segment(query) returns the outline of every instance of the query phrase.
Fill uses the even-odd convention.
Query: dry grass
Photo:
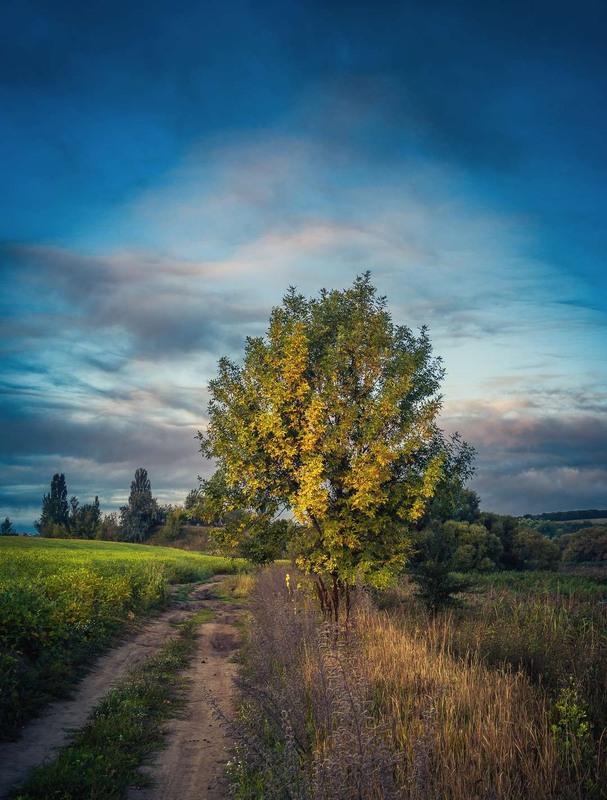
[[[456,653],[453,645],[456,622],[451,615],[430,620],[422,615],[379,612],[364,594],[359,600],[348,635],[322,624],[305,583],[296,590],[286,588],[284,572],[276,569],[264,572],[251,596],[252,619],[241,691],[243,699],[239,732],[242,744],[233,768],[236,798],[294,798],[321,800],[387,800],[401,798],[408,800],[578,800],[599,797],[607,775],[602,747],[584,733],[581,706],[556,732],[551,696],[523,670],[491,666],[481,660],[478,648]]]

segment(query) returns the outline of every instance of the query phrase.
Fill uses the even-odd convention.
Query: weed
[[[72,744],[61,750],[55,760],[33,770],[25,784],[8,796],[11,800],[120,800],[128,785],[142,785],[137,769],[152,753],[163,747],[163,722],[182,706],[183,682],[175,672],[186,667],[194,650],[195,625],[183,624],[179,637],[166,643],[160,651],[127,677],[119,686],[111,690],[94,712],[88,724],[75,736]]]
[[[231,766],[235,797],[275,800],[375,800],[381,798],[472,800],[580,800],[598,797],[607,779],[607,768],[600,742],[607,737],[589,724],[598,713],[589,700],[589,674],[602,675],[604,668],[605,626],[578,588],[575,600],[534,587],[488,589],[463,611],[429,615],[414,602],[406,586],[399,600],[392,592],[389,611],[377,611],[367,593],[358,591],[347,637],[323,623],[317,608],[310,600],[305,580],[275,568],[261,573],[249,601],[251,613],[240,683],[240,712],[234,727],[240,742]],[[574,664],[575,690],[561,691],[564,664]],[[542,640],[548,653],[540,663]],[[593,697],[606,690],[604,681]]]

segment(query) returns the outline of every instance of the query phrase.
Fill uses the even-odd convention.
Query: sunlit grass
[[[472,606],[457,614],[427,615],[405,588],[382,612],[363,592],[347,631],[322,624],[304,580],[294,592],[286,589],[284,571],[262,574],[249,602],[253,616],[244,652],[244,676],[241,709],[241,740],[245,742],[232,766],[236,797],[281,798],[289,796],[317,800],[371,800],[447,798],[451,800],[599,800],[607,781],[606,732],[598,721],[605,698],[606,620],[596,616],[591,626],[587,622],[598,606],[593,598],[527,590],[527,598],[503,587],[477,595]],[[548,652],[540,672],[532,670],[520,654],[534,652],[542,639]]]

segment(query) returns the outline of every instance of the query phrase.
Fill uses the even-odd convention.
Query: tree
[[[190,524],[197,525],[203,522],[198,510],[198,506],[201,498],[201,487],[189,491],[185,499],[184,508],[186,515],[187,522]]]
[[[288,541],[293,538],[295,527],[293,521],[281,519],[271,519],[268,515],[246,507],[246,499],[238,489],[228,486],[224,473],[218,469],[209,479],[200,479],[200,487],[188,495],[191,500],[189,514],[195,514],[195,518],[212,527],[209,533],[210,539],[218,551],[229,557],[243,557],[257,565],[270,563],[285,554],[285,549]]]
[[[9,518],[10,517],[6,517],[0,525],[0,535],[8,536],[12,536],[17,535],[14,527]]]
[[[455,595],[470,589],[470,582],[454,575],[455,566],[455,556],[458,546],[458,531],[456,525],[433,523],[427,528],[414,534],[415,549],[409,570],[411,578],[418,588],[415,594],[433,615],[444,608],[461,606],[461,602]]]
[[[444,372],[440,359],[434,359],[426,328],[416,337],[408,327],[394,324],[383,297],[378,297],[367,272],[343,292],[322,290],[318,298],[306,299],[291,287],[280,306],[272,311],[266,337],[248,338],[242,367],[222,357],[217,378],[209,383],[208,431],[199,434],[203,455],[216,460],[229,490],[238,498],[238,506],[271,519],[287,508],[306,531],[299,543],[298,565],[317,576],[319,591],[332,598],[358,578],[374,586],[386,586],[402,569],[410,548],[410,533],[447,470],[463,479],[470,474],[472,450],[457,439],[447,439],[435,422],[442,404],[438,392]]]
[[[100,532],[101,520],[101,514],[98,496],[97,495],[92,503],[86,503],[80,506],[76,497],[71,498],[71,503],[72,509],[70,517],[70,533],[73,538],[92,539],[98,538]]]
[[[514,532],[513,543],[513,553],[519,569],[534,570],[549,570],[555,568],[560,556],[559,547],[555,542],[537,531],[527,527],[520,527]]]
[[[602,564],[607,563],[607,526],[593,526],[562,537],[564,546],[562,557],[564,563],[595,563]]]
[[[475,491],[465,487],[457,470],[446,469],[437,487],[435,494],[428,503],[424,514],[417,523],[419,531],[434,522],[443,523],[450,521],[476,523],[480,517],[480,498]]]
[[[95,538],[99,540],[108,541],[119,541],[121,532],[117,513],[113,512],[108,514],[103,515],[95,532]]]
[[[138,468],[131,483],[128,504],[120,508],[122,529],[121,536],[122,541],[143,542],[149,535],[152,528],[159,521],[159,508],[157,502],[152,496],[151,485],[146,469]]]
[[[451,521],[444,524],[444,529],[453,529],[457,537],[457,546],[454,556],[454,569],[459,572],[485,572],[496,570],[502,551],[502,545],[498,536],[490,532],[482,525]]]
[[[64,473],[55,473],[52,479],[49,493],[43,496],[41,517],[34,524],[41,535],[45,536],[51,530],[57,531],[57,525],[64,529],[66,537],[69,529],[69,517],[70,509],[67,498],[67,487]]]
[[[520,523],[516,517],[488,512],[481,513],[478,522],[482,525],[492,534],[496,535],[500,540],[502,547],[502,551],[499,561],[499,566],[504,569],[509,570],[517,569],[521,568],[521,563],[518,556],[514,548],[514,537]]]

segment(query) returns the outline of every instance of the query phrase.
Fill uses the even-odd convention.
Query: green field
[[[164,548],[121,543],[12,537],[1,537],[0,542],[0,740],[14,737],[22,726],[43,704],[56,697],[65,696],[85,663],[131,620],[162,608],[167,602],[168,584],[202,581],[219,572],[234,572],[245,567],[243,562]]]

